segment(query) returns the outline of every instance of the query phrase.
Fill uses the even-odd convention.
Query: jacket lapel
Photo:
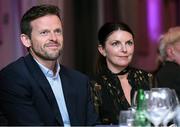
[[[67,109],[68,111],[69,117],[71,124],[71,125],[75,125],[73,124],[76,123],[76,119],[78,119],[76,115],[77,111],[76,113],[77,104],[76,106],[76,100],[77,96],[76,98],[77,94],[76,96],[76,90],[75,86],[73,86],[72,80],[67,72],[66,68],[61,65],[60,74],[60,76],[62,84],[63,91],[66,104]]]
[[[51,106],[54,113],[55,117],[61,126],[62,125],[63,125],[62,117],[61,116],[56,100],[52,90],[48,81],[41,70],[38,65],[35,61],[31,55],[27,55],[25,58],[25,60],[26,64],[34,79],[35,79],[42,89],[42,90],[47,98],[49,103]]]

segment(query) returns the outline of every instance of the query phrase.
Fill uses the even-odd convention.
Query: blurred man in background
[[[157,72],[156,77],[158,85],[158,87],[168,87],[176,90],[177,95],[178,93],[178,97],[180,100],[180,27],[172,27],[164,34],[160,37],[159,49],[159,53],[160,57],[161,65]]]

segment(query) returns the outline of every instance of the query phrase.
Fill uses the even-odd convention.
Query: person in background
[[[52,126],[78,126],[95,125],[98,119],[98,116],[94,109],[92,101],[91,96],[88,77],[81,73],[77,71],[69,69],[59,63],[58,58],[62,55],[63,47],[63,30],[62,21],[60,15],[60,10],[57,6],[44,4],[32,7],[24,14],[21,20],[21,33],[20,38],[24,46],[28,49],[29,53],[25,56],[20,58],[16,61],[7,66],[0,71],[0,108],[3,114],[8,121],[8,125],[41,126],[45,125]]]
[[[131,106],[131,102],[134,94],[137,89],[141,88],[146,90],[150,88],[149,84],[149,80],[152,78],[151,74],[141,69],[137,69],[130,66],[133,57],[135,45],[134,39],[134,35],[132,31],[126,23],[120,23],[112,22],[110,23],[105,23],[100,29],[98,33],[98,38],[99,42],[98,44],[99,58],[97,64],[97,73],[91,81],[91,87],[93,100],[96,110],[99,115],[102,124],[111,124],[116,125],[118,124],[119,114],[121,110],[127,110]]]
[[[158,87],[168,87],[172,89],[175,89],[179,99],[180,99],[180,62],[180,27],[173,27],[168,30],[168,31],[160,37],[159,45],[158,50],[159,48],[159,53],[161,64],[161,65],[157,71],[156,76],[157,83]]]

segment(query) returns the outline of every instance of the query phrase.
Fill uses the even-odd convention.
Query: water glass
[[[121,112],[120,110],[119,121],[119,127],[132,127],[134,125],[134,121],[135,113],[131,110],[122,110]]]

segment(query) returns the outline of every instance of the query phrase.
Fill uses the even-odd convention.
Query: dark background
[[[21,17],[26,10],[35,5],[46,3],[57,5],[61,8],[62,12],[64,29],[64,53],[62,59],[62,63],[70,67],[91,75],[93,73],[93,69],[96,63],[97,55],[97,32],[101,25],[106,22],[113,21],[118,21],[127,23],[131,27],[135,34],[135,40],[136,46],[134,58],[131,65],[145,70],[153,72],[158,67],[157,60],[157,52],[158,40],[159,36],[165,32],[171,27],[180,25],[180,0],[0,0],[0,60],[0,69],[21,56],[26,54],[26,50],[20,42],[19,37],[19,22]]]

